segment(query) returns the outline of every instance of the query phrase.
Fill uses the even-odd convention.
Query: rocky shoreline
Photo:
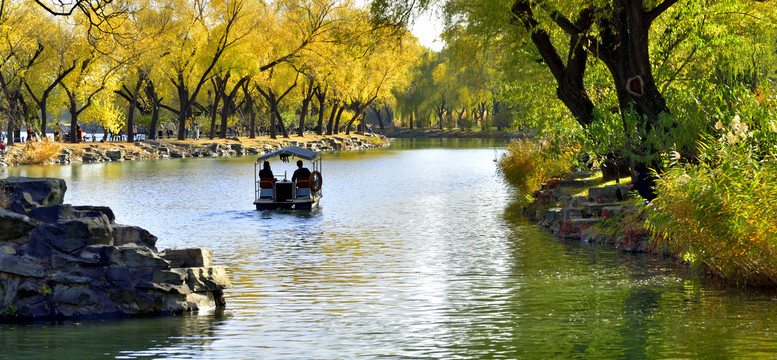
[[[126,317],[138,315],[175,314],[225,306],[223,290],[232,287],[224,267],[211,264],[211,251],[204,249],[156,250],[156,237],[140,227],[117,224],[113,213],[109,207],[77,206],[62,203],[67,186],[62,179],[13,177],[0,180],[0,285],[0,322],[24,322]]]
[[[625,185],[610,185],[596,188],[592,181],[578,179],[591,175],[588,173],[574,173],[564,179],[555,179],[543,184],[543,188],[535,193],[533,202],[523,209],[523,214],[558,238],[613,245],[621,251],[660,253],[651,242],[651,233],[642,226],[631,226],[644,218],[642,212],[630,199],[634,194]],[[578,195],[587,189],[587,195]],[[623,221],[628,218],[633,221]]]
[[[206,140],[192,141],[163,140],[157,141],[140,141],[133,143],[110,142],[106,143],[79,143],[77,148],[62,143],[59,150],[45,161],[46,164],[68,164],[178,158],[205,157],[227,157],[251,155],[259,155],[277,150],[287,146],[298,146],[316,151],[364,150],[384,146],[390,143],[384,138],[370,133],[363,136],[326,136],[310,140],[252,140],[235,138],[217,141]],[[24,165],[25,146],[7,148],[5,156],[0,156],[0,166]]]

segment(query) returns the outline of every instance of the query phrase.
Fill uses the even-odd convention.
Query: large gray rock
[[[215,306],[224,306],[223,289],[232,287],[224,267],[211,267],[212,252],[204,249],[169,250],[166,254],[159,254],[155,248],[157,238],[144,229],[133,226],[115,224],[111,208],[90,206],[73,206],[40,194],[47,192],[18,189],[9,196],[17,196],[10,204],[14,209],[0,208],[0,274],[2,295],[0,299],[0,321],[17,321],[67,319],[82,319],[143,314],[169,314]],[[34,182],[39,187],[44,182]]]
[[[156,250],[155,244],[158,238],[146,230],[136,226],[114,224],[113,227],[114,245],[119,246],[130,244],[134,244],[147,247],[153,250]]]
[[[106,150],[105,155],[108,158],[112,161],[123,161],[124,151],[120,149],[112,149],[110,150]]]
[[[207,267],[211,266],[212,255],[212,251],[200,248],[194,248],[190,249],[173,250],[167,249],[162,253],[162,257],[170,262],[171,266],[176,267]]]
[[[27,216],[16,213],[0,207],[0,241],[5,241],[17,238],[27,233],[37,225]]]
[[[165,260],[146,247],[131,244],[123,246],[111,248],[109,252],[109,258],[111,266],[117,266],[133,268],[145,267],[146,268],[169,268],[169,262]]]
[[[0,254],[0,272],[14,274],[22,276],[41,278],[45,276],[46,271],[45,267],[41,265],[28,260],[20,256],[12,255]]]
[[[226,270],[221,266],[212,266],[214,267],[202,268],[188,268],[188,278],[187,282],[189,286],[193,291],[198,292],[220,290],[232,287],[232,285],[226,273]]]
[[[70,220],[64,220],[40,226],[30,232],[30,236],[34,239],[41,239],[54,248],[65,253],[74,253],[90,245],[113,245],[112,229],[107,217],[104,214],[99,217],[91,218],[81,218]],[[38,256],[45,255],[44,253],[37,253]]]
[[[4,189],[6,193],[12,201],[18,202],[28,208],[32,207],[62,204],[67,187],[64,179],[48,178],[9,177],[5,179],[0,179],[0,189]]]

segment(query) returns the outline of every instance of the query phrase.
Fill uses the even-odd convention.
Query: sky
[[[434,51],[440,51],[444,44],[439,38],[439,36],[443,29],[442,20],[430,12],[429,11],[416,18],[411,30],[411,31],[419,40],[422,45]],[[357,4],[361,4],[363,6],[368,7],[372,0],[356,0]]]
[[[443,29],[442,20],[429,12],[427,12],[415,20],[415,22],[412,27],[411,31],[415,36],[419,38],[421,45],[425,46],[434,51],[440,51],[444,44],[439,36]]]

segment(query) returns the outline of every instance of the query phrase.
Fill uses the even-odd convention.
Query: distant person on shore
[[[630,190],[635,190],[645,199],[649,202],[656,198],[657,196],[655,192],[655,179],[644,164],[635,164],[633,172],[636,180],[633,182],[627,185]]]
[[[83,133],[81,128],[79,124],[77,127],[77,142],[82,142],[83,140]]]
[[[259,172],[260,184],[260,188],[265,189],[272,189],[272,184],[277,181],[271,169],[270,164],[267,160],[263,164],[263,168]]]
[[[309,187],[309,184],[308,184],[311,173],[307,168],[303,167],[303,161],[298,159],[297,164],[298,168],[293,174],[292,178],[292,182],[297,180],[301,180],[297,187]]]

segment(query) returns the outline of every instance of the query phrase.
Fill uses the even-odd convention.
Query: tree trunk
[[[146,86],[144,90],[151,103],[151,121],[149,125],[149,129],[146,131],[149,133],[147,137],[151,140],[156,140],[156,131],[158,123],[161,100],[155,90],[155,88],[152,80],[147,80]]]
[[[315,95],[319,103],[318,119],[317,123],[316,132],[317,135],[323,135],[323,121],[325,108],[326,94],[327,91],[325,87],[324,91],[320,89],[320,86],[318,86],[315,91]]]
[[[71,117],[70,131],[71,143],[77,143],[79,139],[77,137],[77,132],[78,124],[77,122],[78,112],[75,94],[70,91],[69,89],[65,88],[66,93],[69,101],[69,105],[68,107]]]
[[[383,119],[381,113],[381,109],[376,109],[375,107],[371,107],[378,120],[379,129],[383,132],[385,128],[384,127]]]
[[[326,135],[333,135],[334,119],[338,110],[338,104],[337,102],[333,102],[332,107],[329,118],[327,128]]]
[[[661,12],[647,13],[641,1],[615,1],[613,16],[608,18],[606,29],[611,30],[601,34],[604,47],[596,56],[605,63],[613,79],[619,103],[626,139],[633,139],[632,127],[628,124],[637,116],[636,127],[648,133],[657,125],[660,115],[669,111],[664,98],[656,86],[651,67],[649,49],[649,31],[652,20]],[[658,171],[662,168],[659,154],[661,150],[648,145],[627,141],[627,151],[640,155],[642,163]]]
[[[254,107],[254,102],[253,98],[250,93],[249,86],[249,81],[245,81],[241,86],[244,94],[245,102],[245,110],[248,114],[249,118],[249,138],[254,139],[256,138],[256,115]]]
[[[345,106],[341,107],[340,107],[338,111],[335,120],[334,129],[334,134],[339,134],[340,119],[343,111],[345,110]]]
[[[138,94],[143,82],[143,78],[140,74],[142,74],[139,72],[139,76],[134,90],[131,95],[131,100],[128,107],[127,126],[127,142],[134,143],[134,116],[135,110],[137,103]]]
[[[298,132],[298,136],[303,137],[304,135],[305,123],[305,119],[308,112],[309,104],[313,96],[314,92],[314,81],[311,77],[306,91],[303,87],[303,94],[305,95],[302,102],[302,107],[300,115],[299,125]]]

